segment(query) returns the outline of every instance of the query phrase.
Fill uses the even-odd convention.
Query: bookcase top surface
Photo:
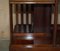
[[[10,0],[10,2],[54,2],[56,0]]]
[[[11,0],[8,2],[15,4],[54,4],[55,2],[55,0]]]

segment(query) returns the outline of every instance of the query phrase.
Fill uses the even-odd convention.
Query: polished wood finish
[[[58,0],[55,0],[55,4],[54,11],[54,32],[53,32],[54,34],[53,39],[53,43],[55,47],[56,45],[56,38],[57,32],[57,28],[58,16]]]
[[[55,2],[55,0],[10,0],[10,3],[17,4],[54,4]]]
[[[11,39],[10,44],[9,50],[12,51],[60,51],[60,47],[58,45],[58,48],[56,43],[57,35],[57,29],[59,32],[60,28],[57,27],[58,11],[58,1],[56,0],[11,0],[9,1],[10,11],[10,32],[11,34],[10,39],[11,37],[10,41]],[[52,32],[53,36],[53,38],[51,37],[53,40],[49,41],[50,40],[49,37],[48,33],[14,33],[13,30],[13,20],[12,16],[13,18],[12,11],[13,10],[12,7],[13,4],[50,4],[54,6],[54,27],[51,27]],[[17,5],[15,10],[16,10],[15,14],[16,12],[16,22],[17,20],[16,24],[18,24],[18,17],[17,19],[18,15],[18,8]],[[23,21],[23,14],[21,10],[19,10],[21,14],[22,19]],[[48,41],[52,43],[48,43],[44,44],[45,43],[40,43],[41,42],[47,42]],[[30,35],[30,39],[26,37],[29,37]],[[27,14],[27,16],[28,16],[28,15]],[[23,24],[23,23],[22,22],[22,24]],[[47,38],[46,39],[46,37],[47,37]],[[59,41],[58,42],[59,44]],[[39,42],[39,43],[38,43],[38,42]]]
[[[10,0],[10,2],[54,2],[54,0]]]
[[[12,4],[54,4],[56,2],[9,2]]]
[[[12,4],[9,4],[9,6],[10,10],[9,8],[10,14],[10,41],[11,39],[10,44],[11,45],[12,40],[13,28],[13,21],[12,10]]]
[[[60,47],[52,47],[51,45],[45,44],[47,45],[22,45],[24,46],[20,45],[12,45],[11,49],[9,50],[14,51],[21,51],[19,50],[24,51],[60,51]],[[28,47],[29,46],[31,47]]]
[[[36,45],[32,44],[27,44],[23,45],[19,44],[15,45],[17,44],[13,44],[12,47],[15,47],[13,46],[17,47],[21,47],[28,48],[32,48],[43,47],[53,47],[52,44],[34,44]],[[30,46],[32,47],[27,47]]]
[[[16,44],[23,44],[21,45],[25,44],[39,44],[48,43],[49,44],[50,43],[51,45],[52,41],[49,37],[48,34],[42,33],[15,33],[13,34],[14,38],[13,36],[13,42],[11,43]],[[38,43],[38,42],[39,42],[40,43]]]
[[[16,12],[15,10],[16,16],[16,24],[18,24],[18,15],[19,11],[18,8],[18,4],[16,4],[15,8]]]
[[[14,33],[13,36],[30,36],[28,35],[35,36],[39,36],[43,37],[44,36],[48,36],[48,34],[44,33]]]

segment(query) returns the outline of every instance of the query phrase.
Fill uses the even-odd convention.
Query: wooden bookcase
[[[10,0],[9,2],[10,16],[10,45],[9,50],[12,51],[60,51],[60,45],[58,44],[59,42],[59,40],[57,44],[57,36],[58,32],[57,34],[58,26],[57,28],[58,14],[58,0]],[[51,21],[52,13],[54,13],[54,23],[52,27],[51,25]]]

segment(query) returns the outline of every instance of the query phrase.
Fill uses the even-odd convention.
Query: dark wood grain
[[[29,45],[32,47],[28,48],[30,47],[27,47],[27,45],[22,45],[24,46],[20,45],[12,45],[11,50],[12,51],[21,51],[19,50],[24,51],[58,51],[56,50],[60,51],[60,47],[52,47],[51,45],[45,44],[47,45]],[[41,48],[41,46],[42,46],[42,47]],[[48,46],[48,47],[47,48],[47,46]]]
[[[9,0],[9,6],[10,6],[10,33],[12,34],[10,36],[11,39],[10,39],[11,41],[10,41],[10,47],[9,47],[9,51],[60,51],[60,47],[57,47],[57,45],[59,43],[59,41],[56,43],[56,39],[58,39],[58,36],[57,36],[58,33],[57,31],[60,31],[60,28],[59,27],[57,27],[57,18],[58,18],[58,1],[57,0],[29,0],[27,1],[27,0]],[[23,33],[21,32],[21,33],[13,33],[13,19],[12,18],[13,17],[12,14],[14,13],[12,11],[14,11],[12,10],[12,4],[54,4],[54,27],[50,27],[52,33],[51,33],[51,36],[53,34],[53,36],[51,37],[50,36],[48,36],[48,33],[44,33],[42,32],[42,33]],[[20,13],[21,13],[21,17],[22,19],[21,19],[21,23],[23,27],[23,6],[19,8],[22,8]],[[18,14],[17,10],[19,9],[16,7],[16,17],[18,17],[17,13]],[[34,37],[32,39],[29,39],[25,37],[31,36],[31,37]],[[50,41],[51,43],[46,43],[44,44],[43,42],[47,42],[47,41]],[[50,41],[50,39],[49,38],[53,39],[53,41]],[[17,20],[19,20],[16,18]],[[46,39],[45,37],[47,37]],[[18,21],[17,21],[16,24]],[[52,38],[52,37],[54,37]],[[52,42],[54,42],[52,43]],[[22,28],[23,29],[23,28]],[[54,34],[53,34],[54,33]],[[60,34],[60,33],[59,33]],[[57,37],[56,36],[57,36]],[[41,42],[42,42],[42,43]],[[42,44],[43,43],[43,44]]]
[[[55,2],[55,0],[10,0],[10,3],[15,4],[54,4]]]
[[[15,4],[15,8],[16,18],[16,24],[18,24],[18,4]]]
[[[13,15],[12,11],[13,13],[12,4],[9,4],[10,10],[9,8],[10,14],[10,38],[11,42],[10,43],[12,42],[12,38],[13,30],[13,20],[12,16],[13,18],[12,14]]]
[[[56,46],[56,40],[57,28],[58,16],[58,0],[55,0],[55,4],[54,11],[54,29],[53,34],[54,32],[53,37],[53,45]]]
[[[56,0],[10,0],[10,2],[54,2]]]
[[[44,33],[14,33],[13,36],[30,36],[28,35],[35,36],[48,36],[48,34]]]

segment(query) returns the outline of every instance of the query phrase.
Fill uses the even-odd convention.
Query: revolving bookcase
[[[58,40],[60,40],[57,35],[60,29],[59,28],[57,24],[58,18],[58,0],[10,0],[9,2],[10,16],[10,45],[9,50],[12,51],[58,51],[56,50],[60,51],[59,46],[60,48],[60,41]],[[52,26],[51,22],[52,18],[52,13],[54,16],[54,23]]]

